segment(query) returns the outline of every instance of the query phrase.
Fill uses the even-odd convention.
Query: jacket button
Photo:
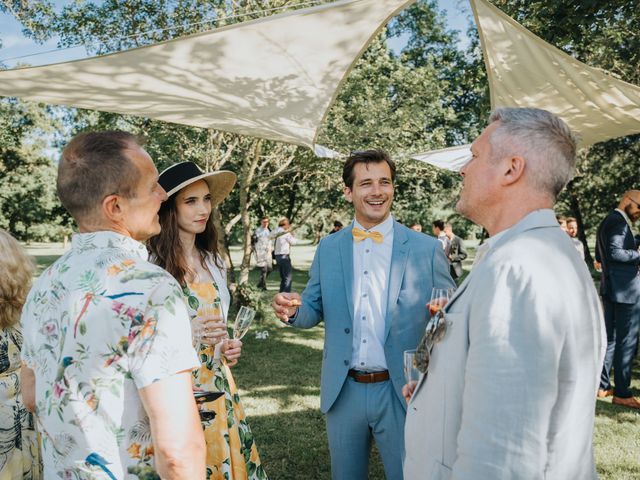
[[[349,328],[345,328],[345,330],[344,330],[346,334],[349,334],[350,333],[350,329]]]
[[[348,365],[347,366],[349,365],[349,361],[348,360],[344,360],[344,365]]]

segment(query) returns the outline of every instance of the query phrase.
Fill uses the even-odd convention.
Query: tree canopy
[[[250,255],[250,235],[261,215],[288,216],[301,233],[313,238],[326,233],[334,219],[349,221],[352,209],[342,198],[341,160],[319,159],[304,148],[211,130],[181,126],[148,119],[74,109],[52,109],[5,98],[0,103],[0,151],[0,225],[23,239],[48,238],[69,231],[69,220],[60,207],[53,191],[54,165],[47,158],[52,136],[58,148],[72,135],[83,130],[119,128],[145,136],[147,149],[160,170],[177,161],[192,160],[206,170],[229,169],[239,174],[239,184],[215,214],[224,246],[240,241],[245,251],[239,281],[246,282]],[[365,148],[386,148],[399,163],[394,215],[407,223],[419,222],[427,226],[436,216],[450,218],[460,184],[458,175],[408,159],[408,154],[472,141],[484,127],[490,109],[486,73],[474,24],[469,22],[467,47],[462,49],[458,33],[447,28],[445,16],[435,0],[419,0],[396,17],[370,45],[347,78],[327,116],[318,142],[342,153]],[[24,34],[40,42],[57,36],[60,47],[83,45],[89,54],[105,54],[309,5],[304,0],[268,0],[260,2],[187,0],[75,1],[57,9],[54,1],[30,2],[7,0],[0,3],[0,10],[13,14],[24,26]],[[631,1],[590,2],[493,0],[494,4],[539,36],[582,61],[604,69],[631,83],[640,84],[639,40],[640,14]],[[581,153],[578,174],[560,198],[559,212],[577,217],[588,234],[624,191],[636,184],[640,138],[635,136],[598,144]],[[459,230],[468,233],[471,225],[459,222]],[[51,225],[46,236],[37,225]]]

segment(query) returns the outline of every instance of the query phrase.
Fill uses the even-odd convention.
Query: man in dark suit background
[[[607,334],[607,347],[598,395],[601,398],[613,395],[613,403],[622,405],[640,410],[640,402],[632,396],[630,389],[632,366],[636,350],[640,325],[640,254],[638,250],[638,238],[633,236],[631,225],[640,218],[640,190],[630,190],[624,194],[617,208],[607,215],[598,229],[596,247],[596,261],[602,264],[600,292],[602,296]],[[615,389],[611,388],[610,373],[613,365],[615,380]]]
[[[452,232],[452,223],[446,223],[445,226],[444,231],[450,242],[449,256],[450,264],[450,275],[456,280],[461,277],[463,273],[462,262],[467,258],[468,254],[464,247],[463,240]]]

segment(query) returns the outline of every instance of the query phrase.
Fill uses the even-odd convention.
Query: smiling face
[[[353,170],[353,182],[352,187],[344,187],[345,199],[354,205],[356,220],[364,227],[368,229],[381,223],[389,217],[394,193],[391,170],[388,164],[384,162],[360,163],[355,164]]]
[[[176,195],[176,207],[178,227],[181,231],[195,235],[204,232],[208,220],[210,216],[212,207],[210,190],[207,184],[204,180],[199,180],[179,191]]]

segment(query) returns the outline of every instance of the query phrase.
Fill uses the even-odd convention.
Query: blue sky
[[[83,47],[78,47],[52,52],[56,47],[57,40],[53,39],[43,44],[38,44],[22,35],[22,25],[10,14],[0,14],[0,39],[3,45],[0,49],[0,62],[11,68],[20,63],[34,65],[39,65],[62,62],[87,57]],[[466,31],[470,14],[470,8],[467,0],[438,0],[439,9],[447,12],[447,21],[450,28],[459,31],[460,44],[463,48],[467,44]],[[391,47],[395,49],[400,47],[403,42],[402,38],[392,42]],[[55,2],[61,6],[70,2],[63,0]],[[14,58],[33,54],[38,55],[21,58]]]

